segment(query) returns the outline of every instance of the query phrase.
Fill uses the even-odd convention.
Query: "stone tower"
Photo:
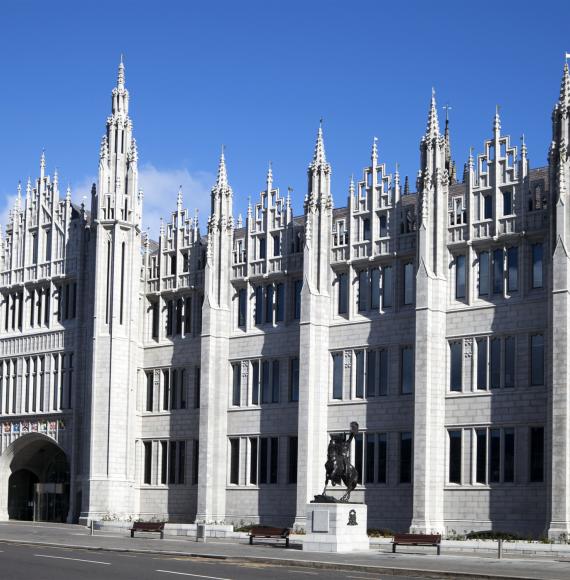
[[[569,256],[570,234],[570,185],[568,180],[570,173],[570,157],[568,149],[570,137],[570,75],[567,62],[564,67],[559,99],[552,112],[553,134],[549,155],[550,185],[554,207],[552,212],[551,239],[554,248],[552,270],[553,276],[550,314],[552,325],[552,389],[549,403],[552,449],[551,484],[549,536],[555,539],[561,534],[570,534],[570,466],[569,451],[570,423],[569,405],[570,399],[570,374],[569,363],[570,359],[568,321],[570,314],[570,269]]]
[[[321,493],[324,483],[324,465],[327,449],[327,424],[330,357],[329,347],[330,289],[331,280],[330,259],[330,233],[332,229],[333,202],[330,187],[331,167],[326,159],[322,128],[319,126],[313,159],[308,168],[308,192],[305,202],[305,235],[300,330],[300,345],[299,354],[300,374],[303,378],[299,394],[298,429],[298,480],[297,487],[296,526],[305,527],[305,507],[315,494]]]
[[[230,274],[233,239],[233,224],[232,209],[233,193],[228,181],[224,152],[222,150],[216,182],[211,191],[211,213],[208,223],[201,344],[200,434],[197,521],[222,521],[225,517],[226,489],[227,413],[227,397],[229,378],[226,363],[229,357],[229,339],[231,330],[230,301]]]
[[[418,269],[416,279],[416,307],[414,429],[414,485],[412,530],[425,533],[444,532],[443,511],[444,456],[442,451],[445,447],[444,426],[446,377],[445,372],[446,365],[445,316],[448,265],[446,259],[447,214],[449,171],[446,165],[446,152],[448,140],[440,133],[435,98],[432,94],[426,132],[420,143],[420,169],[417,182],[419,225],[418,248]]]
[[[139,324],[139,310],[141,243],[142,193],[138,191],[137,148],[132,133],[132,122],[128,115],[129,94],[125,86],[124,66],[121,58],[118,73],[117,85],[112,92],[112,111],[107,120],[106,133],[101,143],[98,182],[92,193],[92,257],[91,270],[93,278],[93,334],[91,358],[91,379],[88,385],[87,404],[90,408],[89,445],[91,449],[88,473],[88,492],[84,496],[83,517],[98,517],[105,513],[126,514],[135,511],[136,499],[134,494],[135,464],[134,426],[137,379],[137,369],[141,364],[141,350]]]

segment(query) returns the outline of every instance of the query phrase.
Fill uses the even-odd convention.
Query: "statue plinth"
[[[367,533],[367,505],[363,504],[343,502],[333,503],[312,503],[307,504],[306,509],[307,533],[303,541],[303,550],[317,552],[348,552],[369,550],[370,545]]]

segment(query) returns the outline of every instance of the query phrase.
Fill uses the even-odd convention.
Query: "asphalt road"
[[[382,580],[396,577],[362,572],[337,572],[330,570],[324,570],[288,567],[249,563],[234,563],[204,558],[171,557],[148,554],[124,554],[113,552],[41,547],[7,543],[0,545],[0,580],[20,580],[27,578],[42,580],[173,580],[186,578],[190,579],[217,580],[284,580],[313,579]],[[414,580],[409,577],[397,576],[398,580]]]

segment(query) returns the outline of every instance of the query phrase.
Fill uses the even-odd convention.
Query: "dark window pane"
[[[284,320],[285,312],[285,287],[283,283],[276,284],[276,321],[280,322]]]
[[[300,319],[301,313],[301,300],[302,280],[296,280],[294,284],[294,319]]]
[[[170,398],[170,372],[166,368],[163,372],[163,410],[169,410]]]
[[[383,276],[382,285],[382,307],[385,308],[393,306],[393,282],[392,267],[388,266],[383,268],[382,272]]]
[[[186,454],[186,445],[185,441],[178,441],[178,459],[177,482],[179,484],[185,484],[185,476]]]
[[[169,447],[169,475],[168,480],[169,484],[176,484],[176,472],[177,442],[170,442]]]
[[[505,337],[505,359],[504,382],[504,387],[510,388],[515,386],[515,363],[516,357],[515,353],[516,343],[514,337]]]
[[[412,436],[411,432],[403,432],[400,437],[400,483],[411,483],[412,465]]]
[[[356,383],[355,396],[358,398],[363,398],[364,394],[364,351],[361,350],[356,352]]]
[[[272,364],[272,402],[275,403],[279,402],[280,380],[280,366],[278,360],[274,360]]]
[[[371,397],[375,396],[376,384],[376,351],[367,351],[367,362],[366,385],[366,396]]]
[[[192,331],[192,297],[185,297],[184,316],[184,333],[189,335]]]
[[[258,438],[250,438],[250,484],[257,484],[258,476]]]
[[[449,434],[449,482],[459,484],[461,483],[462,451],[462,434],[461,430],[452,430],[448,432]]]
[[[487,445],[487,433],[485,429],[476,429],[476,482],[484,484],[486,483],[486,467]]]
[[[255,289],[255,324],[262,324],[263,320],[263,287],[258,285]]]
[[[404,347],[401,352],[401,394],[408,394],[413,392],[414,376],[413,352],[411,347]]]
[[[348,310],[348,279],[347,274],[343,273],[338,275],[338,314],[346,314]]]
[[[499,249],[493,251],[493,293],[498,294],[502,294],[504,286],[503,271],[503,251]]]
[[[266,296],[265,323],[273,323],[274,294],[274,289],[272,285],[266,286]]]
[[[489,252],[481,252],[479,255],[479,295],[489,295]]]
[[[238,290],[238,325],[241,327],[245,327],[246,323],[246,289],[242,288]]]
[[[507,216],[512,214],[512,192],[510,191],[504,191],[503,194],[503,215]]]
[[[239,439],[230,439],[230,484],[239,484]]]
[[[542,482],[544,479],[544,427],[532,427],[530,430],[530,469],[529,478],[531,482]]]
[[[295,358],[291,360],[290,377],[290,400],[296,403],[299,399],[299,358]]]
[[[262,399],[262,403],[269,403],[271,400],[271,387],[269,377],[269,361],[262,361],[261,387]]]
[[[409,263],[404,265],[404,304],[406,305],[413,304],[414,299],[414,295],[413,264]]]
[[[477,390],[487,390],[487,339],[484,338],[476,340],[477,344]]]
[[[368,310],[368,270],[361,270],[358,275],[359,284],[358,293],[358,311],[364,311]]]
[[[152,442],[146,441],[144,444],[144,480],[143,480],[146,485],[151,483],[152,462],[151,464],[152,456]]]
[[[343,353],[335,353],[332,355],[333,359],[333,399],[342,399],[343,395]]]
[[[490,429],[489,468],[489,482],[500,482],[500,456],[501,446],[500,429]]]
[[[270,470],[270,483],[277,483],[278,477],[278,437],[271,437],[271,447]]]
[[[388,350],[382,350],[378,352],[379,364],[379,395],[387,395],[388,389]]]
[[[145,410],[149,412],[153,412],[153,401],[154,381],[154,377],[152,372],[147,372],[147,384],[146,401],[146,405]]]
[[[491,219],[493,216],[493,206],[492,199],[493,201],[492,195],[487,195],[485,196],[484,197],[484,219]]]
[[[358,473],[358,484],[362,484],[363,478],[363,435],[364,434],[360,433],[355,436],[354,440],[355,444],[355,458],[354,465]]]
[[[543,335],[533,335],[531,338],[531,385],[544,385],[544,340]]]
[[[259,481],[260,484],[267,484],[267,473],[268,463],[267,459],[268,451],[268,438],[260,438],[260,458]]]
[[[371,310],[378,310],[380,305],[380,271],[377,267],[370,270],[370,306]]]
[[[168,456],[168,441],[161,441],[161,484],[166,484],[167,480]]]
[[[501,342],[499,338],[495,338],[491,340],[490,347],[490,388],[500,388],[501,366]]]
[[[259,401],[259,362],[255,360],[252,364],[252,404],[258,405]]]
[[[518,291],[518,247],[510,247],[507,251],[507,265],[508,273],[507,284],[508,292],[513,292]]]
[[[387,483],[387,437],[385,433],[378,434],[378,483]]]
[[[506,428],[503,432],[504,438],[504,449],[503,472],[503,482],[514,482],[514,465],[515,443],[515,438],[514,429],[510,428]]]
[[[289,437],[288,462],[288,483],[292,484],[297,482],[297,473],[298,451],[298,439],[295,435],[295,437]]]
[[[366,468],[365,483],[374,483],[375,457],[375,434],[366,434],[366,446],[365,450],[366,456]]]
[[[541,288],[543,285],[543,245],[540,243],[532,245],[532,288]]]
[[[456,299],[465,298],[466,273],[465,268],[465,255],[460,255],[456,257]]]
[[[232,405],[239,406],[240,404],[241,387],[240,382],[241,377],[240,370],[240,364],[235,362],[232,366],[232,379],[233,377],[232,386]]]
[[[452,342],[450,346],[451,369],[450,370],[450,391],[462,391],[462,346],[460,342]]]

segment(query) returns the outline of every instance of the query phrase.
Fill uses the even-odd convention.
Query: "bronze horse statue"
[[[328,445],[327,456],[327,460],[325,464],[326,474],[326,478],[325,485],[322,496],[326,496],[326,490],[329,480],[333,486],[344,484],[347,489],[346,493],[340,498],[339,502],[348,502],[352,491],[356,488],[358,481],[358,473],[356,469],[350,462],[350,445],[354,437],[358,433],[359,427],[357,422],[351,422],[351,433],[333,434]]]

